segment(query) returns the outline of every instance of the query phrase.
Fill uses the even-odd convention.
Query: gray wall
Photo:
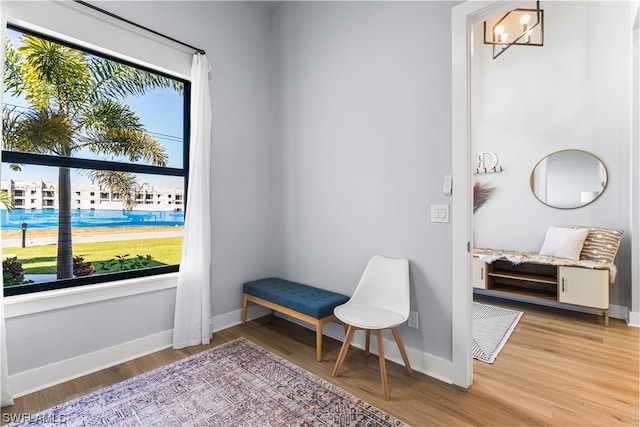
[[[451,359],[451,224],[430,223],[430,203],[451,203],[441,192],[443,175],[451,173],[451,45],[449,41],[452,2],[289,2],[280,7],[274,17],[274,40],[277,62],[275,93],[279,95],[275,148],[281,155],[282,216],[284,224],[284,274],[291,279],[351,294],[369,258],[374,254],[409,258],[411,265],[411,307],[420,313],[420,330],[402,328],[403,339],[407,345],[446,359]]]

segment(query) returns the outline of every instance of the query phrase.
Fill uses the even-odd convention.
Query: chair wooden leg
[[[397,327],[393,327],[392,330],[394,336],[405,365],[407,372],[411,375],[412,371],[409,360],[407,355],[401,338]]]
[[[378,346],[379,362],[380,366],[381,376],[383,391],[385,400],[390,400],[386,368],[386,363],[384,353],[382,335],[380,329],[375,330]]]
[[[352,325],[348,325],[348,327],[346,335],[333,371],[332,374],[333,377],[337,377],[345,358],[347,353],[356,328]]]
[[[368,356],[369,356],[370,352],[370,336],[371,330],[367,329],[365,333],[365,355]]]
[[[243,299],[242,316],[242,320],[241,325],[245,325],[246,321],[247,310],[248,304],[248,300],[246,294],[244,294]]]

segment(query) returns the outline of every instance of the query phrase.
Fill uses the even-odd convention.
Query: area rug
[[[477,303],[473,302],[473,309],[472,332],[472,349],[474,358],[489,363],[493,363],[501,350],[506,343],[521,317],[523,313],[518,311]]]
[[[403,422],[303,369],[242,337],[224,344],[79,398],[37,414],[30,415],[24,423],[12,425],[89,426],[104,425],[127,426],[372,426],[407,426]]]

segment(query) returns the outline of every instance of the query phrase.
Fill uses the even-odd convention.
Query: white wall
[[[272,169],[270,143],[271,63],[270,41],[271,22],[268,10],[244,3],[224,2],[104,2],[97,5],[124,17],[206,50],[212,64],[211,83],[213,115],[212,180],[213,229],[212,300],[214,317],[240,308],[242,299],[241,284],[245,281],[279,272],[280,258],[273,255],[273,243],[282,232],[272,220],[276,215],[271,195],[272,185]],[[84,305],[13,317],[7,320],[7,333],[9,366],[11,374],[52,364],[172,329],[175,298],[175,289],[150,293]]]
[[[583,225],[616,228],[626,231],[616,261],[619,270],[616,284],[611,287],[611,304],[629,307],[630,297],[631,246],[629,193],[630,189],[631,105],[631,57],[633,13],[630,2],[541,2],[545,18],[545,47],[512,47],[496,59],[492,59],[491,46],[482,44],[482,25],[476,26],[472,78],[472,152],[492,151],[497,154],[504,172],[500,174],[475,175],[476,180],[497,187],[494,196],[474,214],[474,240],[475,246],[538,252],[542,244],[547,227]],[[583,208],[568,210],[550,208],[539,202],[530,191],[529,179],[532,168],[545,155],[562,149],[579,149],[589,151],[601,159],[608,170],[609,182],[604,194],[593,203]]]
[[[287,278],[331,289],[348,295],[352,293],[369,258],[374,254],[409,258],[411,265],[411,308],[420,314],[419,331],[402,327],[403,340],[409,347],[451,360],[451,224],[430,223],[430,203],[451,203],[441,192],[443,175],[451,173],[451,44],[449,40],[452,2],[290,2],[282,5],[274,16],[274,45],[278,48],[275,92],[279,94],[276,145],[281,154],[282,215],[284,224],[284,273]]]

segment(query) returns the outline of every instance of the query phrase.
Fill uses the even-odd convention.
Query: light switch
[[[443,179],[443,194],[448,196],[452,195],[452,175],[445,175]]]
[[[449,205],[431,205],[431,222],[435,222],[448,223],[449,221]]]

